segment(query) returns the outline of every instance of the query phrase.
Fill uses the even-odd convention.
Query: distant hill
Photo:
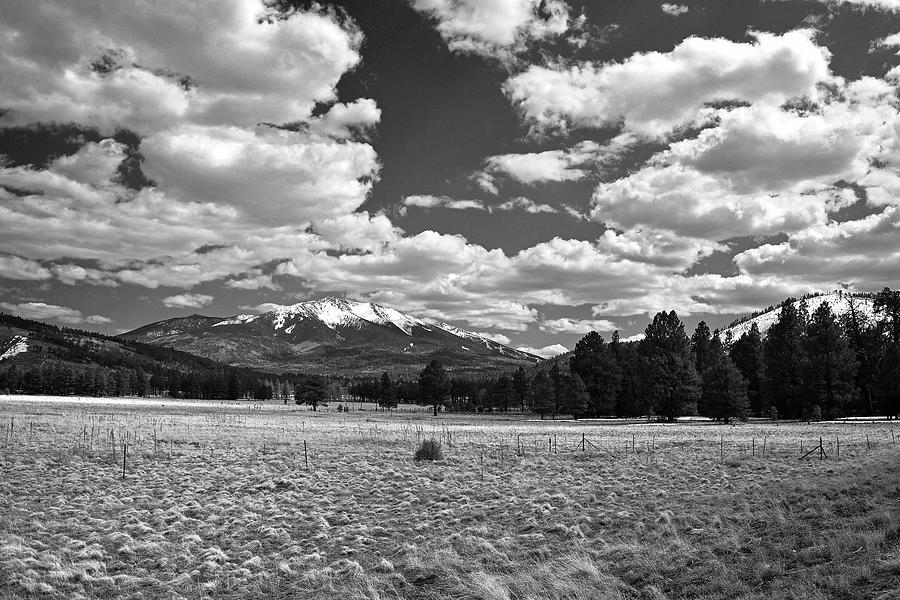
[[[263,381],[273,387],[276,381],[293,384],[297,377],[291,374],[279,376],[231,366],[175,349],[107,336],[98,333],[60,327],[0,313],[0,390],[34,393],[91,395],[134,395],[161,394],[171,392],[191,397],[222,398],[251,396]]]
[[[810,295],[794,301],[793,305],[798,309],[804,300],[807,304],[809,313],[811,314],[826,301],[837,316],[841,316],[850,312],[852,307],[866,319],[874,319],[874,295],[867,293],[854,293],[842,291],[834,291],[834,292]],[[771,306],[764,310],[744,317],[733,322],[723,330],[723,336],[729,331],[735,341],[745,333],[749,332],[755,323],[763,337],[768,330],[778,319],[785,302],[775,306]]]
[[[451,370],[472,371],[501,370],[538,362],[540,358],[497,342],[488,337],[446,324],[427,321],[379,304],[330,297],[279,308],[265,313],[218,317],[195,315],[152,323],[119,336],[122,339],[175,348],[228,364],[264,370],[317,372],[353,376],[389,372],[411,374],[435,358]]]

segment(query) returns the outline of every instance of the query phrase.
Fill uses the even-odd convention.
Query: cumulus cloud
[[[507,177],[524,185],[533,185],[542,183],[580,180],[590,176],[595,172],[601,171],[603,167],[618,160],[625,151],[637,143],[637,138],[629,133],[623,133],[602,144],[588,140],[580,142],[571,148],[533,153],[508,154],[491,156],[485,159],[485,168],[474,175],[474,179],[482,189],[495,195],[499,193],[498,178]]]
[[[697,137],[672,144],[669,149],[655,156],[644,168],[616,181],[602,183],[594,191],[592,217],[616,228],[643,226],[665,229],[687,236],[721,239],[750,234],[798,233],[829,222],[829,214],[858,201],[854,190],[834,184],[847,180],[884,189],[883,169],[873,168],[873,163],[900,164],[894,151],[900,117],[892,88],[883,81],[866,78],[845,85],[838,95],[819,97],[814,110],[802,111],[764,105],[717,110],[717,125],[703,130]],[[871,193],[875,202],[880,197],[877,188]]]
[[[146,156],[145,172],[159,183],[159,188],[173,197],[188,200],[226,203],[239,208],[250,218],[266,223],[302,222],[350,213],[365,200],[377,170],[377,157],[373,147],[363,143],[345,142],[282,130],[191,126],[174,131],[159,132],[143,140],[140,151]]]
[[[76,5],[61,1],[21,3],[6,8],[1,29],[4,48],[0,61],[5,83],[0,94],[0,105],[10,110],[3,118],[14,123],[69,121],[97,127],[109,132],[123,127],[146,135],[187,122],[211,126],[251,127],[261,121],[284,123],[306,118],[317,102],[335,99],[334,87],[343,73],[359,64],[362,35],[349,21],[342,22],[323,10],[294,11],[278,16],[260,0],[224,0],[212,10],[205,4],[187,5],[171,0],[148,4],[131,0],[110,5],[100,0],[87,0]]]
[[[679,16],[685,14],[689,12],[689,7],[685,5],[670,3],[663,3],[660,8],[662,12],[671,16]]]
[[[83,315],[81,311],[68,307],[37,301],[18,303],[0,302],[0,309],[27,319],[44,320],[55,320],[67,324],[107,324],[113,322],[109,318],[99,315]]]
[[[412,7],[434,19],[438,31],[452,51],[503,57],[509,53],[521,50],[532,41],[564,34],[581,21],[570,19],[568,5],[562,0],[411,0]]]
[[[815,93],[817,83],[831,79],[828,70],[829,51],[814,44],[811,31],[799,30],[779,35],[757,32],[753,43],[738,43],[723,39],[686,38],[669,53],[652,52],[635,54],[622,62],[601,64],[585,63],[570,66],[532,66],[506,81],[504,90],[529,124],[538,131],[586,127],[593,128],[608,126],[623,122],[627,130],[646,136],[663,136],[674,128],[695,123],[704,118],[707,104],[721,101],[740,100],[778,105],[792,98]]]
[[[173,308],[199,308],[209,305],[214,299],[214,297],[206,294],[191,293],[189,294],[183,294],[175,295],[164,298],[162,302],[166,307]]]
[[[12,255],[0,255],[0,277],[9,279],[20,280],[44,280],[52,278],[52,272],[36,261]]]
[[[611,332],[620,328],[612,321],[603,319],[599,320],[563,318],[555,319],[546,320],[540,323],[539,329],[544,332],[554,334],[564,333],[585,334],[592,331],[603,332]]]
[[[516,349],[520,351],[526,352],[546,359],[563,354],[569,351],[566,347],[560,344],[554,344],[539,348],[524,346],[518,346]]]

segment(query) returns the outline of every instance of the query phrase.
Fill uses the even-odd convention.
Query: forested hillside
[[[232,399],[251,397],[263,399],[275,396],[290,396],[300,376],[289,374],[280,376],[229,366],[173,349],[124,340],[82,330],[63,328],[0,313],[0,391],[46,394],[98,396],[165,395],[176,397]]]

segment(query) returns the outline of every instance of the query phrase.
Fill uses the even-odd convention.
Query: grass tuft
[[[443,454],[441,444],[437,441],[433,439],[425,439],[420,445],[414,455],[414,460],[419,461],[427,460],[432,461],[443,460]]]

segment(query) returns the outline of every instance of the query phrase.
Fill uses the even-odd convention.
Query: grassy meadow
[[[0,397],[0,598],[457,598],[504,599],[693,598],[900,598],[900,449],[890,423],[749,423],[732,425],[538,421],[522,416],[431,415],[426,410],[315,412],[293,405],[118,399]],[[434,462],[412,460],[420,441],[440,440],[445,458]],[[820,444],[827,458],[818,449],[803,461],[799,457]]]

